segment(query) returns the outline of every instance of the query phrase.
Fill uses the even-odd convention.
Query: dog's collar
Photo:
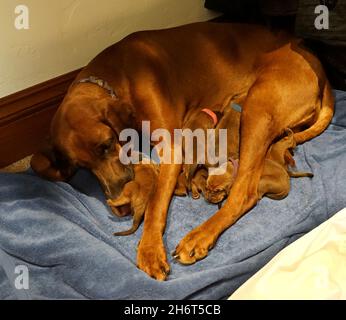
[[[210,116],[213,121],[214,125],[215,126],[216,126],[218,122],[218,118],[216,114],[211,109],[206,108],[201,110],[201,112],[203,112]],[[240,113],[242,112],[242,108],[239,104],[233,103],[231,103],[230,106],[232,109]]]
[[[211,110],[207,108],[204,109],[200,111],[203,112],[210,116],[213,121],[215,127],[217,125],[218,121],[217,115]]]
[[[90,83],[95,84],[104,89],[108,92],[112,99],[118,100],[118,97],[114,90],[105,80],[98,78],[94,76],[90,76],[90,77],[79,80],[77,83]]]
[[[233,103],[231,103],[232,110],[233,109],[236,111],[241,113],[242,112],[242,108],[239,104]]]

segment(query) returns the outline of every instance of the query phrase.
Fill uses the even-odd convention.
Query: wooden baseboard
[[[29,155],[37,151],[48,132],[51,120],[58,107],[62,101],[70,85],[80,71],[79,69],[66,74],[0,99],[0,168],[4,167]]]

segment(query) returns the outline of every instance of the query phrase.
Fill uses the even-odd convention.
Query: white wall
[[[203,8],[204,0],[20,0],[0,0],[0,97],[2,97],[86,65],[94,56],[106,47],[122,38],[128,34],[139,30],[169,27],[191,22],[206,20],[213,18],[215,14]],[[15,7],[21,3],[29,7],[30,30],[17,30],[14,25],[15,15]]]

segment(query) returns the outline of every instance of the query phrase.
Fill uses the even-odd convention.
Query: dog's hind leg
[[[301,144],[317,136],[323,132],[327,128],[331,121],[333,117],[334,113],[334,97],[328,80],[325,80],[325,83],[323,91],[321,105],[321,109],[317,119],[315,123],[309,128],[304,131],[296,133],[294,135],[295,140],[297,144]]]

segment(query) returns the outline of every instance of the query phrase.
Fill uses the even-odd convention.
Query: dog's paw
[[[142,239],[138,246],[137,257],[137,264],[138,268],[147,273],[151,277],[159,281],[165,281],[168,276],[170,271],[170,267],[167,261],[167,257],[162,239],[158,241],[153,241],[147,242]]]
[[[215,245],[216,239],[209,233],[201,227],[200,227],[190,232],[184,239],[183,238],[173,254],[173,256],[176,260],[182,264],[187,265],[195,264],[194,263],[207,257],[208,253]]]

